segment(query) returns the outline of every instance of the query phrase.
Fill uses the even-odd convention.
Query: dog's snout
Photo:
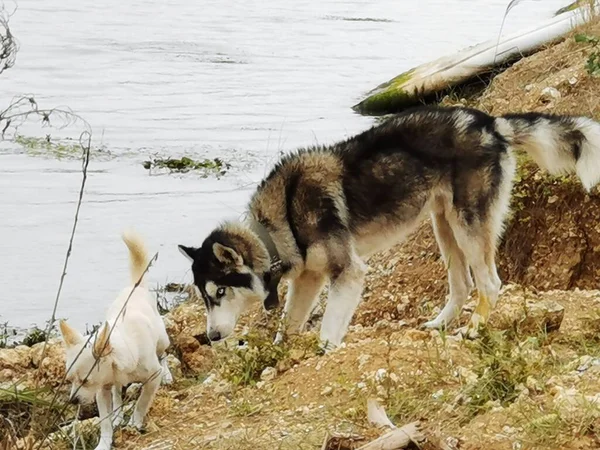
[[[209,339],[212,341],[217,341],[221,340],[221,334],[220,332],[215,330],[211,330],[208,334]]]

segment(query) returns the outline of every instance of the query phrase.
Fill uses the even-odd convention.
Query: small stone
[[[369,360],[371,359],[371,355],[366,354],[362,354],[357,358],[358,364],[358,369],[361,371]]]
[[[383,368],[381,368],[377,370],[374,376],[376,382],[380,383],[385,379],[387,378],[387,370]]]
[[[167,364],[171,373],[174,378],[180,378],[182,375],[181,366],[181,362],[173,355],[169,354],[168,356],[167,354]]]
[[[0,382],[13,380],[15,377],[15,373],[13,370],[9,369],[2,369],[4,370],[0,370]]]
[[[271,381],[275,378],[277,374],[277,370],[273,367],[266,367],[262,372],[260,376],[261,380],[264,381]]]
[[[215,385],[214,390],[215,394],[226,394],[232,391],[232,386],[227,382],[223,380],[221,381]]]
[[[458,376],[464,380],[467,385],[471,385],[477,382],[478,378],[478,376],[471,370],[465,367],[461,366],[459,366],[457,370],[457,372]]]
[[[216,379],[217,378],[215,374],[210,374],[203,382],[202,384],[205,385],[210,385],[215,383]]]
[[[333,388],[331,386],[327,386],[322,390],[321,395],[326,396],[331,395],[333,392]]]
[[[543,330],[549,333],[559,330],[564,317],[564,307],[556,302],[549,300],[540,300],[542,301],[528,302],[526,306],[527,310],[520,325],[522,332],[539,332],[539,330]]]
[[[428,331],[419,330],[415,329],[408,329],[405,334],[405,338],[411,341],[420,341],[429,339],[430,335]]]
[[[357,410],[354,408],[348,408],[344,413],[345,416],[348,417],[355,417],[357,414]]]
[[[561,98],[561,94],[560,93],[556,88],[551,87],[547,87],[542,90],[542,91],[540,95],[540,101],[543,103],[548,103],[552,102]]]
[[[456,438],[452,436],[448,436],[444,441],[447,447],[452,450],[457,450],[459,447],[459,440]]]

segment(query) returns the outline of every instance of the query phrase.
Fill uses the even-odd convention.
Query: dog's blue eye
[[[219,298],[225,295],[225,289],[224,287],[220,287],[219,289],[218,287],[216,294],[218,298]]]

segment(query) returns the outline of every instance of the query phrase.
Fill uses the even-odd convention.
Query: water
[[[105,145],[117,158],[92,161],[76,239],[57,315],[79,326],[100,321],[107,305],[127,281],[127,252],[119,236],[124,227],[132,225],[147,238],[148,247],[160,257],[149,276],[151,283],[189,280],[189,264],[176,250],[176,243],[198,244],[218,221],[240,215],[255,183],[273,163],[279,152],[300,146],[332,142],[368,127],[372,119],[355,115],[350,108],[367,90],[409,68],[497,35],[507,0],[423,0],[416,2],[393,0],[268,0],[241,2],[128,0],[22,0],[10,24],[21,45],[16,66],[0,76],[2,106],[18,94],[34,94],[41,106],[68,105],[92,125],[95,143]],[[68,242],[81,177],[80,162],[30,156],[16,145],[0,151],[0,320],[21,327],[44,323],[50,316]],[[233,174],[218,180],[196,176],[150,176],[140,163],[153,154],[218,156],[233,163]],[[513,32],[549,17],[567,1],[524,2],[510,13],[504,32]]]

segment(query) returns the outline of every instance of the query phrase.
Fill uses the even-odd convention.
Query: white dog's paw
[[[111,421],[114,428],[120,427],[124,422],[124,415],[121,407],[121,411],[120,412],[115,414]]]
[[[166,367],[163,371],[161,382],[162,385],[170,385],[172,384],[174,380],[171,371],[167,368]]]
[[[128,428],[132,428],[136,430],[141,433],[145,432],[145,428],[143,423],[143,419],[135,418],[136,414],[134,413],[131,417],[127,425]]]
[[[94,450],[111,450],[112,445],[110,443],[106,443],[101,437],[100,441]]]
[[[280,345],[283,343],[284,337],[283,333],[281,332],[277,332],[276,336],[273,343],[275,345]]]
[[[322,355],[329,353],[337,348],[338,346],[334,344],[330,341],[325,341],[321,340],[319,347],[319,350]]]
[[[440,330],[446,328],[446,324],[443,320],[438,317],[438,318],[433,319],[422,324],[420,328],[429,329],[436,329]]]

